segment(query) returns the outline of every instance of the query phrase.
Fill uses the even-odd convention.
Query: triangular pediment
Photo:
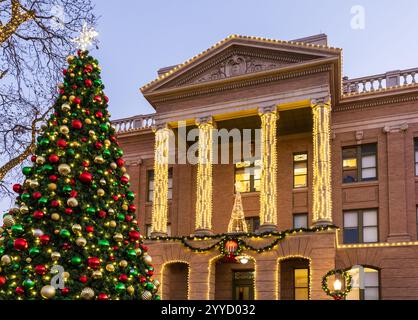
[[[180,65],[163,69],[165,73],[155,80],[142,88],[143,93],[149,93],[161,90],[178,88],[207,83],[212,83],[230,78],[254,74],[272,70],[279,69],[315,60],[338,56],[340,55],[340,49],[331,48],[324,46],[302,43],[237,36],[238,37],[228,38],[195,57]]]

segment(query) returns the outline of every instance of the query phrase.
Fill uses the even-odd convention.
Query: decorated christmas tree
[[[13,189],[18,194],[15,207],[3,216],[4,225],[0,230],[0,299],[145,299],[159,299],[157,292],[159,282],[151,278],[153,274],[152,259],[143,243],[135,216],[134,193],[129,190],[130,178],[124,165],[123,154],[115,135],[115,130],[109,122],[108,99],[104,92],[98,62],[84,50],[79,50],[77,56],[68,57],[69,68],[63,70],[64,82],[59,85],[59,96],[54,106],[54,111],[38,138],[35,153],[31,158],[33,165],[23,168],[25,183],[13,185]]]

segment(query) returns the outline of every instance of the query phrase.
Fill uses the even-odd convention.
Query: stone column
[[[387,135],[387,158],[388,174],[387,178],[388,184],[388,199],[389,221],[389,233],[387,241],[392,242],[411,241],[410,237],[408,233],[407,224],[407,215],[406,182],[407,176],[406,172],[407,164],[405,160],[405,140],[406,132],[408,128],[407,124],[396,126],[387,126],[382,129]]]
[[[167,235],[168,209],[168,170],[169,144],[170,130],[165,124],[154,128],[155,136],[154,174],[154,194],[152,210],[152,236],[154,237]]]
[[[316,225],[332,225],[332,205],[331,182],[331,157],[330,134],[331,106],[329,97],[314,99],[311,103],[313,118],[313,223]]]
[[[204,118],[200,118],[195,121],[199,129],[198,152],[198,159],[197,178],[196,182],[197,186],[196,209],[196,217],[195,234],[202,235],[212,234],[212,195],[213,191],[212,178],[213,148],[213,137],[214,123],[212,117],[206,117]]]
[[[279,117],[276,106],[272,106],[270,107],[260,108],[259,112],[261,119],[261,161],[262,159],[260,189],[260,232],[273,231],[277,229],[277,121]]]

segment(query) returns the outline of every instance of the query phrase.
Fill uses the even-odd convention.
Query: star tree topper
[[[92,44],[93,40],[100,34],[93,28],[95,27],[89,27],[85,21],[83,24],[82,30],[80,33],[79,37],[72,39],[72,42],[76,43],[78,49],[82,50],[83,51],[87,50]]]

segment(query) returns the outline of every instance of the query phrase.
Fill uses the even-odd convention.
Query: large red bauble
[[[107,294],[103,293],[100,293],[98,296],[98,300],[108,300],[108,298]]]
[[[140,276],[139,279],[141,283],[147,282],[146,281],[146,277],[142,276]]]
[[[101,218],[105,218],[107,215],[105,211],[101,210],[99,212],[99,217]]]
[[[71,208],[66,208],[65,210],[65,214],[70,215],[73,213],[73,209]]]
[[[119,281],[124,282],[125,282],[129,279],[128,278],[126,274],[121,274],[119,277]]]
[[[33,215],[34,217],[34,218],[38,219],[42,219],[44,216],[44,212],[40,211],[35,211]]]
[[[134,218],[130,215],[126,215],[125,217],[125,221],[127,222],[131,222],[133,219]]]
[[[86,232],[91,233],[95,232],[94,231],[94,227],[92,226],[86,226]]]
[[[52,200],[50,204],[52,208],[53,207],[58,207],[60,204],[58,200]]]
[[[94,98],[95,101],[98,102],[102,102],[102,97],[98,95],[97,94]]]
[[[20,287],[16,287],[15,292],[19,295],[23,295],[25,292],[24,288],[19,286]]]
[[[116,160],[116,165],[117,163],[118,167],[124,167],[122,166],[126,163],[125,162],[122,158],[120,158]]]
[[[152,270],[147,270],[147,272],[146,272],[148,276],[152,276],[154,273],[154,271]]]
[[[96,257],[89,257],[87,261],[89,267],[93,269],[98,269],[100,266],[100,259]]]
[[[31,161],[34,162],[36,162],[37,156],[36,155],[32,155],[31,157]]]
[[[86,283],[88,280],[87,276],[83,276],[85,275],[79,277],[79,281],[83,283]]]
[[[128,209],[130,213],[131,211],[133,214],[136,210],[136,206],[134,205],[129,205]]]
[[[84,82],[86,87],[91,87],[93,83],[92,82],[90,79],[85,79],[85,81]]]
[[[71,290],[67,287],[63,287],[65,288],[61,289],[61,293],[64,295],[67,295],[70,291]]]
[[[72,128],[77,129],[81,129],[83,126],[82,122],[79,120],[73,120],[72,123]]]
[[[22,193],[23,191],[22,186],[19,184],[14,184],[13,187],[13,191],[17,193]]]
[[[101,111],[97,111],[95,114],[96,117],[98,118],[102,118],[103,117],[103,113]]]
[[[116,195],[112,196],[112,197],[114,201],[118,201],[119,199],[120,198]]]
[[[125,176],[122,176],[120,180],[122,184],[127,184],[129,182],[129,178]]]
[[[84,171],[86,172],[81,173],[79,177],[79,180],[82,182],[88,184],[86,183],[91,183],[91,182],[93,178],[92,174],[91,173]]]
[[[4,286],[5,285],[7,281],[6,277],[2,276],[0,276],[0,287]]]
[[[109,99],[105,94],[104,98],[106,102],[109,102]]]
[[[34,199],[38,199],[42,197],[42,194],[39,192],[34,192],[32,195],[32,196]]]
[[[89,64],[86,65],[84,70],[87,72],[92,72],[93,70],[93,66]]]
[[[22,238],[17,238],[14,242],[14,247],[15,249],[20,251],[22,250],[26,250],[28,248],[28,244],[26,240]]]
[[[67,144],[67,141],[63,139],[59,139],[57,142],[57,146],[62,149],[66,148]]]
[[[76,198],[78,194],[78,192],[74,190],[73,189],[70,193],[70,197]]]
[[[56,182],[58,179],[59,178],[55,175],[51,175],[50,174],[49,179],[51,182]]]
[[[40,241],[42,245],[47,245],[49,243],[50,239],[49,235],[43,235],[39,237]]]
[[[43,265],[37,265],[35,268],[35,272],[40,275],[45,275],[47,271],[46,267]]]
[[[129,237],[132,241],[139,240],[140,238],[140,233],[137,231],[132,230],[132,231],[129,232]]]
[[[59,161],[59,157],[55,154],[51,154],[53,155],[50,155],[48,159],[49,159],[49,162],[54,163],[60,162]]]
[[[79,97],[75,97],[73,100],[73,103],[79,105],[81,103],[81,99]]]
[[[104,146],[103,145],[101,142],[96,142],[95,144],[95,148],[99,150],[100,149]]]

